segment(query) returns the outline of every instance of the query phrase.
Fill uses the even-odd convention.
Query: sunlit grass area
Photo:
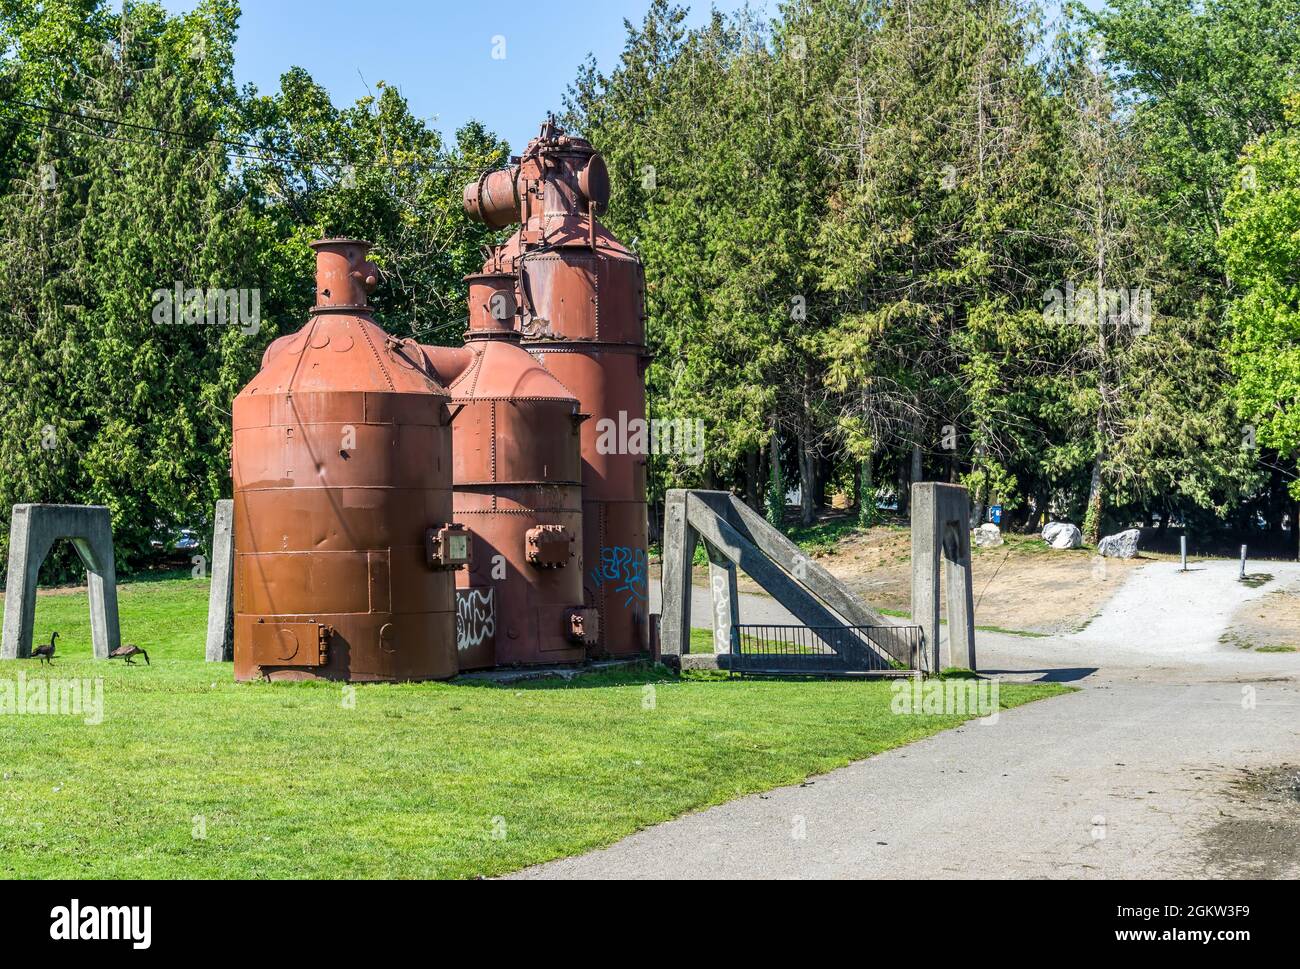
[[[888,682],[750,681],[705,674],[680,678],[654,668],[506,686],[448,683],[346,687],[341,684],[235,684],[229,666],[202,662],[208,583],[186,577],[124,584],[119,597],[124,639],[148,649],[153,666],[91,660],[85,592],[41,596],[35,634],[62,633],[53,665],[0,661],[0,687],[55,677],[102,679],[102,723],[92,715],[0,715],[0,874],[9,877],[467,877],[497,874],[598,847],[681,813],[802,779],[957,725],[965,716],[894,715]],[[1063,692],[1058,684],[1002,685],[1004,708]]]

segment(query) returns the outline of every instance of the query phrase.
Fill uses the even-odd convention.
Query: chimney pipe
[[[311,313],[342,311],[355,314],[369,314],[367,295],[374,290],[378,282],[378,268],[366,258],[372,244],[366,241],[340,238],[321,239],[310,244],[317,256],[316,287],[316,305],[312,307]]]

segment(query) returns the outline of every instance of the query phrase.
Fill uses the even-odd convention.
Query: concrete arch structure
[[[11,522],[8,572],[0,659],[29,658],[31,654],[36,594],[40,567],[55,543],[63,538],[71,541],[87,571],[93,653],[95,658],[104,659],[120,645],[120,636],[113,543],[109,510],[102,506],[20,504],[14,506]]]

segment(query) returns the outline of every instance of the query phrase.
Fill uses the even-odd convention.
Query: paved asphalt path
[[[1272,572],[1274,579],[1255,591],[1235,581],[1235,563],[1205,563],[1186,575],[1164,562],[1138,569],[1093,622],[1073,637],[1031,638],[979,633],[980,668],[1016,680],[1056,680],[1080,686],[1079,692],[1002,712],[995,723],[971,723],[813,779],[811,783],[743,798],[644,830],[600,851],[527,869],[514,877],[534,878],[1230,877],[1236,875],[1300,876],[1300,854],[1262,847],[1233,818],[1250,809],[1232,792],[1249,771],[1300,765],[1300,654],[1258,654],[1217,643],[1233,610],[1242,602],[1281,587],[1300,587],[1300,566],[1272,563],[1252,570]],[[741,621],[780,621],[780,609],[769,598],[745,596]],[[694,622],[708,622],[707,593],[700,589]]]

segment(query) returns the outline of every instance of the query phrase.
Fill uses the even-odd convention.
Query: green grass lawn
[[[124,641],[139,642],[154,660],[150,667],[91,660],[85,592],[40,596],[35,635],[61,631],[55,663],[47,669],[32,661],[0,662],[0,681],[46,676],[103,678],[104,718],[97,726],[74,716],[0,716],[0,877],[464,877],[492,875],[608,844],[642,827],[755,791],[788,784],[953,726],[965,716],[894,716],[888,682],[734,680],[709,673],[678,678],[659,669],[499,686],[451,683],[347,687],[341,684],[235,684],[230,666],[201,662],[208,584],[187,577],[123,584],[119,598]],[[1064,691],[1053,684],[1002,685],[1004,708]]]

